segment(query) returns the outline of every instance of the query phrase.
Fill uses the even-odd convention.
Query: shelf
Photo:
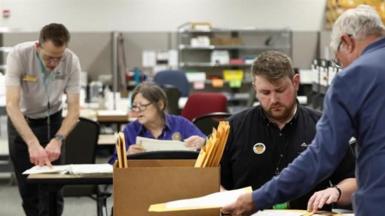
[[[322,85],[318,83],[312,83],[312,91],[320,94],[325,95],[328,89],[328,86]]]
[[[221,45],[214,46],[216,45],[204,46],[199,46],[183,45],[179,45],[179,49],[182,50],[222,50],[220,49],[229,50],[233,49],[236,50],[268,50],[273,49],[278,50],[276,49],[283,50],[288,50],[291,48],[289,47],[283,47],[263,46],[257,46],[237,45],[231,45],[227,46]]]
[[[277,50],[287,54],[288,56],[292,56],[292,32],[287,29],[273,30],[269,29],[247,28],[230,29],[222,28],[213,28],[205,30],[197,30],[182,27],[178,29],[177,39],[178,59],[178,64],[181,69],[192,73],[197,72],[206,73],[206,77],[216,77],[223,78],[224,74],[222,70],[229,69],[243,70],[243,79],[238,87],[232,86],[240,83],[233,83],[226,81],[223,82],[223,86],[219,87],[212,86],[212,80],[206,80],[201,90],[207,90],[222,91],[227,94],[230,103],[229,108],[240,105],[240,107],[234,107],[233,111],[237,111],[243,108],[250,102],[250,89],[252,89],[252,84],[250,74],[252,64],[257,56],[261,53],[268,50]],[[212,63],[213,62],[223,62],[224,64]]]
[[[250,84],[253,82],[250,80],[242,80],[242,84]],[[212,82],[212,80],[205,80],[205,84],[211,84]],[[230,82],[225,80],[224,83],[227,84]]]
[[[185,63],[180,63],[180,66],[183,67],[249,67],[253,64],[245,64],[247,63],[241,64],[215,64],[207,62],[183,62]]]
[[[202,30],[184,29],[179,29],[178,32],[181,33],[191,34],[194,33],[204,34],[205,33],[219,33],[238,32],[252,33],[259,32],[264,34],[266,33],[270,33],[285,32],[289,33],[291,31],[289,30],[278,30],[268,29],[250,28],[241,28],[237,29],[223,28],[213,28],[209,30]]]

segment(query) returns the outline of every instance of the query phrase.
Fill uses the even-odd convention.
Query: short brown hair
[[[252,75],[257,76],[261,76],[265,77],[268,81],[275,81],[287,76],[291,79],[294,75],[294,72],[290,58],[285,54],[281,52],[277,51],[266,51],[257,56],[252,65]]]
[[[44,44],[43,43],[48,41],[52,41],[55,46],[61,46],[66,45],[69,43],[70,39],[70,34],[69,32],[63,24],[56,23],[52,23],[43,27],[40,32],[39,39],[40,44]]]
[[[154,104],[157,108],[160,113],[164,113],[167,107],[168,100],[166,94],[161,87],[152,82],[145,82],[135,87],[132,94],[131,101],[132,105],[137,94],[141,93],[145,99],[147,99],[149,102]],[[162,109],[158,106],[158,102],[159,102],[162,101],[164,105],[163,109]]]

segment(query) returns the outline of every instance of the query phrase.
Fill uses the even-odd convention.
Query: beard
[[[266,114],[270,119],[282,122],[289,120],[291,118],[294,111],[295,105],[295,103],[294,103],[290,106],[286,106],[280,103],[275,103],[277,104],[274,104],[270,107],[266,109],[265,107],[264,109],[266,113]]]

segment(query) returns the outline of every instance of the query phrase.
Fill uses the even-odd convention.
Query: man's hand
[[[184,140],[186,146],[195,150],[199,150],[203,145],[205,143],[205,139],[199,136],[195,135],[194,135]]]
[[[34,143],[29,145],[28,148],[30,160],[31,163],[35,165],[43,166],[45,165],[52,166],[48,157],[48,155],[44,148],[38,143]]]
[[[338,201],[339,196],[339,192],[335,187],[331,187],[314,193],[308,201],[307,210],[313,212],[313,213],[320,209],[326,204],[330,204]]]
[[[61,153],[61,145],[62,145],[61,141],[60,141],[56,139],[51,139],[51,140],[45,148],[46,151],[48,156],[49,161],[51,161],[51,162],[56,160],[60,157]]]
[[[255,211],[256,213],[256,208],[252,199],[252,192],[248,192],[240,196],[235,203],[229,205],[222,208],[221,211],[223,215],[242,216],[247,216],[252,215]]]

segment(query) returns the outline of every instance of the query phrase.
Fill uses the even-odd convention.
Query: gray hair
[[[294,73],[290,57],[283,53],[278,51],[266,51],[257,56],[252,65],[252,69],[251,72],[253,76],[261,76],[265,77],[268,81],[276,81],[283,78],[287,76],[291,79],[294,75]]]
[[[134,100],[137,95],[137,94],[141,93],[144,98],[146,99],[155,106],[157,110],[162,117],[164,117],[165,111],[167,108],[168,102],[166,93],[163,91],[161,87],[156,84],[152,82],[144,82],[135,87],[133,91],[131,101],[132,105],[134,102]],[[164,105],[163,109],[159,106],[159,102],[162,102]]]
[[[331,52],[334,56],[337,51],[342,35],[347,34],[359,40],[371,35],[376,35],[380,36],[385,34],[385,28],[378,13],[369,5],[359,5],[358,7],[345,11],[336,21],[333,27],[330,44]]]

